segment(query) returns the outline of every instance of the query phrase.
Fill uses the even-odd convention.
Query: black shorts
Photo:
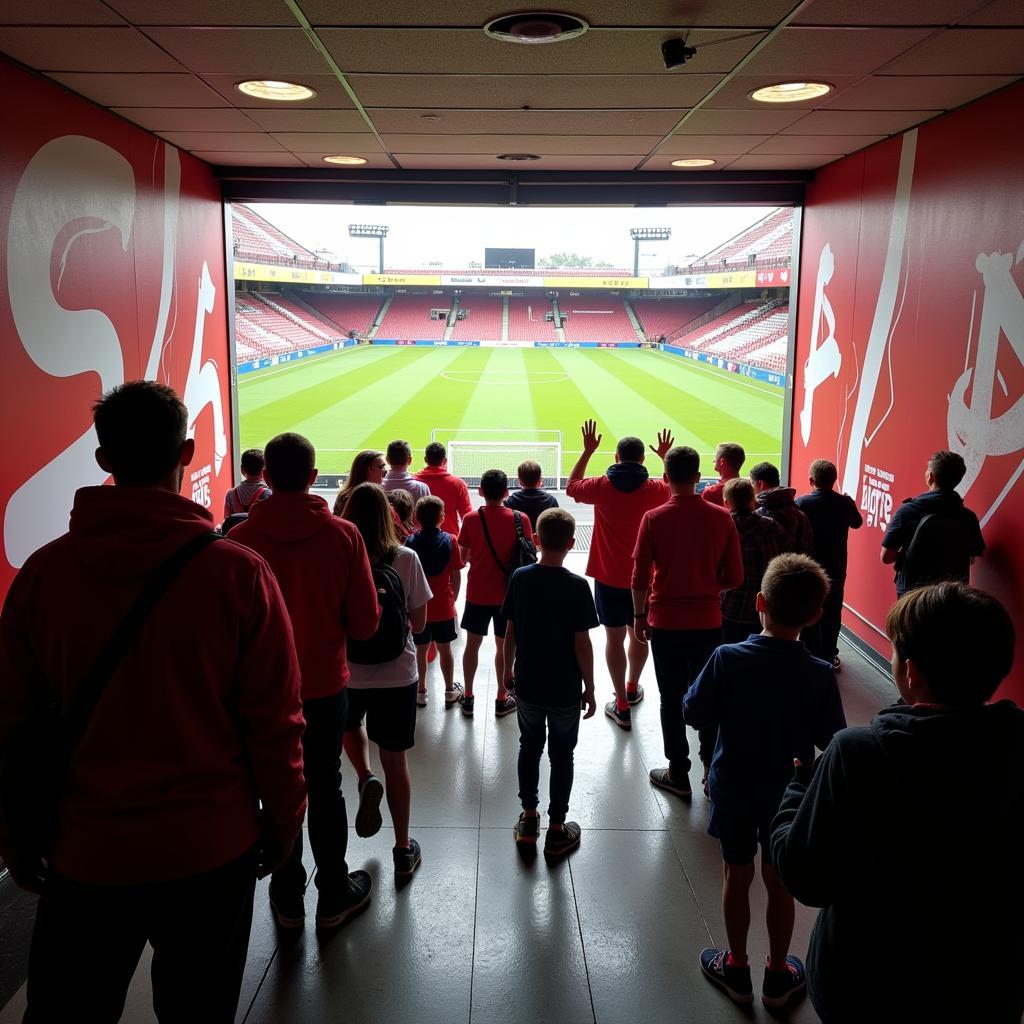
[[[462,628],[468,632],[483,636],[488,634],[490,624],[493,619],[495,637],[504,638],[506,631],[507,619],[500,615],[501,606],[476,604],[467,601],[465,607],[461,622]]]
[[[405,686],[381,688],[348,688],[348,709],[344,731],[350,731],[359,727],[365,715],[368,738],[385,751],[400,752],[413,748],[416,720],[416,682]]]
[[[771,824],[770,818],[757,823],[751,820],[723,816],[712,802],[708,829],[708,833],[719,840],[723,859],[726,863],[736,866],[748,865],[754,862],[759,844],[761,848],[762,864],[772,864],[772,859],[770,842]]]
[[[612,628],[630,626],[634,623],[632,593],[629,588],[614,587],[595,580],[594,587],[595,603],[599,621],[601,625]]]
[[[435,622],[428,622],[422,632],[413,634],[414,643],[419,647],[430,643],[445,644],[453,642],[457,638],[456,621],[454,617],[452,619]]]

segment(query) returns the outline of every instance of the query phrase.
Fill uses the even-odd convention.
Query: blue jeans
[[[518,700],[517,711],[520,733],[520,748],[518,760],[519,795],[524,810],[534,810],[538,807],[539,765],[546,741],[551,768],[550,773],[548,819],[555,823],[564,823],[567,814],[574,773],[573,752],[577,743],[581,711],[579,704],[565,708],[549,708],[531,704]]]

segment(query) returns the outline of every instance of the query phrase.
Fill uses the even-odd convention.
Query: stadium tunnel
[[[31,552],[64,532],[74,491],[107,479],[94,463],[89,408],[100,391],[139,376],[166,381],[185,398],[198,453],[184,487],[191,498],[218,510],[237,473],[239,343],[234,289],[251,284],[293,286],[350,275],[313,254],[283,256],[280,240],[244,212],[262,201],[353,204],[412,204],[547,207],[775,206],[792,212],[791,250],[776,261],[675,267],[677,293],[709,287],[709,276],[737,274],[756,293],[769,273],[788,270],[792,312],[774,371],[783,395],[783,477],[802,489],[812,460],[827,455],[866,519],[851,539],[843,634],[864,665],[855,707],[878,706],[890,652],[882,625],[893,594],[890,569],[878,560],[879,541],[899,502],[920,490],[924,461],[937,448],[960,452],[969,470],[959,489],[981,520],[987,548],[972,577],[1024,623],[1024,483],[1024,223],[1019,172],[1024,162],[1024,6],[1004,0],[913,0],[893,6],[822,0],[640,5],[574,0],[556,6],[585,30],[550,44],[519,45],[483,31],[504,3],[338,5],[325,0],[230,0],[216,4],[138,0],[8,1],[0,10],[0,80],[8,97],[0,153],[0,342],[4,372],[0,408],[9,443],[0,480],[4,544],[0,594]],[[570,881],[563,875],[533,908],[535,927],[572,950],[566,967],[548,963],[539,990],[573,1020],[624,1021],[641,1005],[651,1020],[674,1019],[689,1004],[695,1020],[726,1019],[727,1009],[663,970],[653,1002],[641,971],[606,984],[633,940],[596,895],[567,922],[556,899]],[[431,958],[451,952],[460,967],[443,987],[408,966],[420,951],[397,938],[406,965],[396,965],[385,942],[371,941],[378,985],[397,985],[385,1010],[360,995],[358,1020],[492,1020],[517,996],[487,961],[517,930],[501,920],[511,895],[481,910],[437,884],[429,897],[477,930],[454,927],[450,951],[418,932]],[[248,971],[238,1020],[328,1019],[314,972],[296,982],[264,928],[259,964]],[[16,1019],[27,954],[32,900],[4,882],[0,1022]],[[700,861],[683,824],[643,790],[644,811],[623,825]],[[650,846],[637,871],[683,902],[684,875]],[[488,842],[497,823],[485,793],[469,824]],[[1000,695],[1024,701],[1024,654],[1018,658]],[[668,69],[661,44],[679,38],[697,53]],[[441,844],[455,872],[478,871],[463,845]],[[126,1019],[151,1020],[141,974]],[[402,284],[409,272],[382,267],[359,285]],[[335,995],[363,968],[334,966]],[[281,82],[302,86],[308,94],[279,103]],[[412,912],[388,897],[395,928]],[[637,279],[623,276],[604,286],[637,289]],[[440,788],[448,775],[438,766],[426,774]],[[356,326],[327,344],[355,343]],[[528,879],[511,885],[527,901]]]

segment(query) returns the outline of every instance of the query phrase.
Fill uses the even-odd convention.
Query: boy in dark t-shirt
[[[521,512],[529,518],[532,527],[535,531],[539,515],[548,508],[558,507],[558,500],[542,487],[543,475],[540,464],[532,460],[526,460],[518,466],[517,475],[520,488],[510,494],[504,503],[507,507]]]
[[[573,777],[573,751],[577,743],[582,698],[585,719],[593,716],[596,706],[593,672],[593,651],[588,631],[599,625],[595,605],[587,580],[562,567],[564,559],[574,542],[575,519],[563,509],[548,509],[538,519],[540,562],[518,569],[511,577],[501,614],[507,621],[504,643],[505,665],[514,666],[520,739],[518,766],[520,797],[523,809],[515,826],[516,843],[522,846],[536,843],[539,833],[538,792],[540,760],[546,741],[551,765],[550,782],[549,825],[544,848],[546,856],[562,856],[579,846],[582,831],[577,823],[566,820]]]

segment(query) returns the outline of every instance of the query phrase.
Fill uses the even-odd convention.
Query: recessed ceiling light
[[[683,168],[696,168],[712,166],[716,163],[716,160],[709,158],[686,158],[671,161],[671,166]]]
[[[540,155],[525,153],[506,153],[497,155],[497,159],[508,161],[535,161],[540,159]]]
[[[537,45],[569,40],[580,36],[588,30],[589,26],[587,22],[577,16],[551,12],[541,11],[539,12],[527,12],[503,16],[490,21],[485,25],[483,30],[488,37],[504,42],[529,45]]]
[[[324,162],[337,165],[362,165],[367,163],[367,159],[359,156],[345,155],[331,155],[323,158]]]
[[[751,93],[751,98],[758,102],[773,103],[781,103],[796,102],[816,98],[831,92],[832,86],[826,83],[814,82],[790,82],[771,85],[760,88]]]
[[[236,88],[241,92],[249,96],[262,99],[283,102],[294,102],[309,99],[317,95],[314,90],[301,84],[281,81],[267,80],[251,80],[237,83]]]

